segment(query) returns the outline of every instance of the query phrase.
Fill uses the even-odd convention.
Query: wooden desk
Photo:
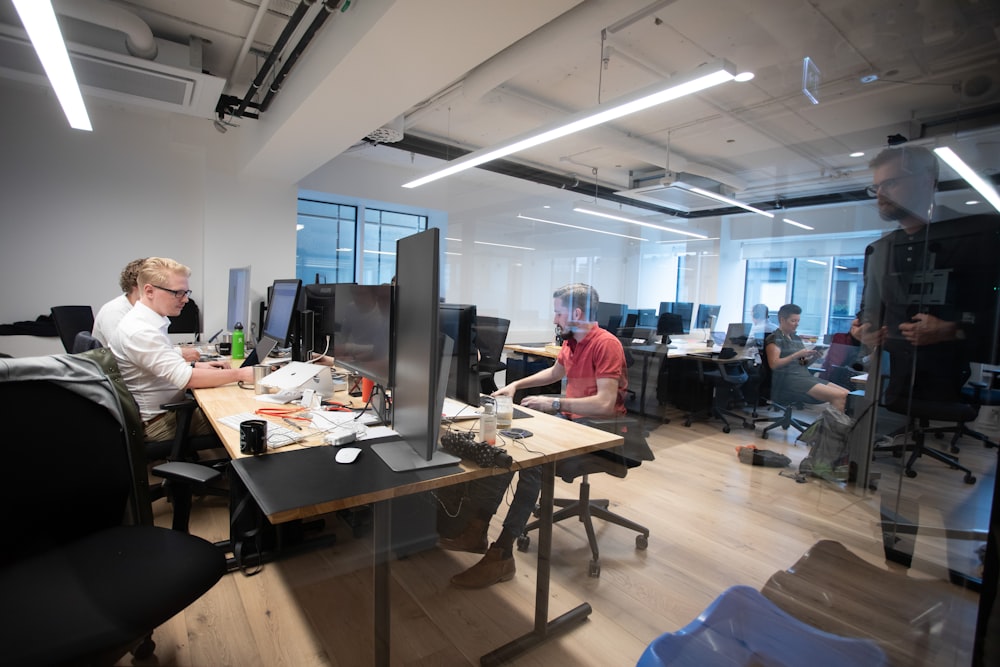
[[[315,444],[318,435],[260,457],[246,456],[239,451],[239,437],[236,430],[218,423],[219,418],[246,412],[267,404],[255,401],[253,393],[231,385],[219,388],[195,390],[195,397],[234,459],[231,468],[247,488],[272,524],[316,516],[340,509],[373,503],[374,636],[376,665],[388,665],[390,656],[389,597],[389,567],[391,551],[391,523],[390,503],[392,499],[492,475],[497,471],[463,462],[458,466],[395,474],[372,452],[364,452],[356,464],[340,465],[333,462],[333,448]],[[548,615],[550,559],[555,470],[555,461],[624,443],[622,437],[521,407],[532,416],[529,429],[535,434],[526,442],[530,450],[511,446],[507,451],[515,459],[515,468],[541,466],[542,480],[534,625],[531,631],[481,658],[484,665],[509,661],[559,631],[567,629],[588,616],[592,607],[585,603],[549,622]]]

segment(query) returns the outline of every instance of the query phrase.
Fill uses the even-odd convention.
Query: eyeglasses
[[[868,196],[872,198],[876,198],[880,189],[887,188],[893,188],[906,179],[911,178],[915,175],[910,174],[891,178],[888,178],[879,183],[867,187],[865,191]]]
[[[171,294],[177,299],[182,299],[188,297],[192,294],[192,290],[174,290],[163,287],[156,285],[151,285],[155,288],[167,292]]]

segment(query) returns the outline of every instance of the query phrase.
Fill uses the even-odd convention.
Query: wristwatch
[[[561,411],[561,399],[558,397],[553,399],[552,403],[552,407],[553,411],[557,413]]]

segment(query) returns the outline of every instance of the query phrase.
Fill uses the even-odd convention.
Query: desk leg
[[[552,522],[554,495],[555,463],[541,465],[542,481],[540,504],[535,611],[534,627],[532,631],[481,657],[481,666],[498,665],[506,663],[533,648],[555,634],[568,629],[587,618],[593,609],[586,602],[548,622],[548,613],[550,574],[550,559],[552,535]]]
[[[391,499],[374,503],[373,518],[373,616],[374,664],[380,667],[388,667],[390,660],[390,569],[389,560],[391,556]]]

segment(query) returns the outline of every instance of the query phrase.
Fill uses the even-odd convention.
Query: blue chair
[[[815,628],[787,614],[754,589],[746,586],[733,586],[725,591],[709,605],[699,617],[678,631],[661,635],[648,646],[638,661],[638,667],[658,667],[662,665],[701,667],[732,667],[748,665],[792,666],[807,664],[811,667],[841,667],[845,665],[863,665],[867,667],[879,667],[886,664],[885,654],[873,640],[842,637]]]

